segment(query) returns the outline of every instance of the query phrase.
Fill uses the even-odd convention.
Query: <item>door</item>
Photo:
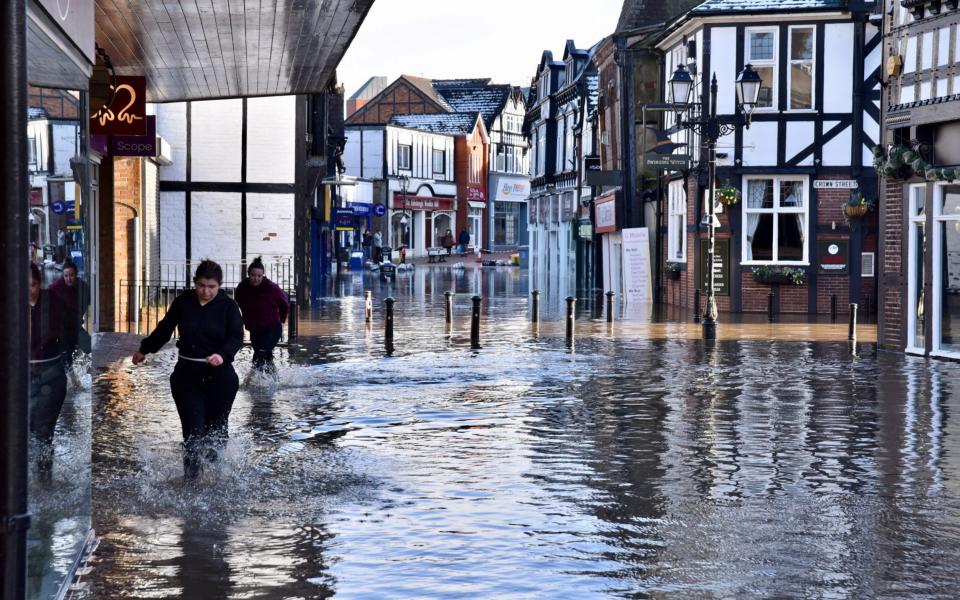
[[[924,289],[926,236],[925,185],[911,185],[908,190],[909,198],[908,267],[907,337],[906,350],[912,353],[925,354],[925,299]]]

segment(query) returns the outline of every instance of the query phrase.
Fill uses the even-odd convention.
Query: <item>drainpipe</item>
[[[2,451],[0,459],[0,529],[2,536],[0,559],[3,568],[0,577],[0,597],[11,600],[25,598],[26,566],[26,531],[30,524],[27,509],[27,477],[29,312],[27,291],[29,227],[28,223],[27,144],[26,118],[27,112],[26,1],[7,1],[0,6],[0,63],[0,87],[5,90],[6,100],[0,112],[0,166],[0,179],[7,187],[0,201],[0,209],[5,217],[0,222],[0,255],[19,285],[13,286],[13,293],[0,294],[0,356],[5,357],[0,363],[0,427],[2,431]]]

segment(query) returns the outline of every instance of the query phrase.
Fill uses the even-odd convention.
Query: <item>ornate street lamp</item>
[[[403,200],[404,204],[403,215],[401,219],[401,225],[406,226],[407,220],[407,204],[408,206],[407,196],[410,179],[407,175],[401,174],[398,178],[401,187]],[[409,233],[407,243],[408,241],[408,248],[412,253],[413,216],[411,208]]]
[[[709,196],[707,222],[708,229],[707,274],[707,305],[702,319],[704,339],[716,339],[717,319],[718,314],[715,296],[715,276],[714,267],[716,228],[718,224],[715,213],[716,144],[719,138],[734,132],[740,125],[749,128],[752,114],[759,101],[762,79],[748,63],[736,79],[736,89],[739,112],[734,115],[717,117],[717,79],[714,73],[709,90],[709,113],[685,121],[682,114],[690,108],[690,97],[695,84],[685,66],[680,64],[669,81],[672,102],[677,112],[677,125],[701,135],[707,142],[708,158]]]

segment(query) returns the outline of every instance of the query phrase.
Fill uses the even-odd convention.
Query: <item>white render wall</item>
[[[238,99],[192,102],[191,109],[191,180],[206,182],[241,182],[242,138],[242,100]],[[293,129],[294,123],[290,122],[290,128]]]
[[[185,236],[186,213],[185,208],[185,192],[160,192],[159,208],[160,224],[159,228],[160,258],[161,262],[182,262],[186,259]]]
[[[175,103],[154,105],[156,110],[157,134],[166,140],[170,145],[173,164],[160,169],[160,181],[186,181],[186,111],[187,103]]]
[[[222,263],[240,262],[241,256],[241,194],[220,192],[192,192],[191,197],[191,259],[195,261],[206,259],[212,259]]]
[[[293,95],[263,98],[250,98],[247,102],[247,181],[258,183],[295,183],[295,137],[296,99]]]
[[[257,256],[263,255],[264,262],[280,257],[292,256],[294,243],[294,194],[269,194],[247,193],[247,257],[248,262]]]
[[[383,179],[383,150],[384,146],[383,137],[385,132],[381,129],[357,128],[347,128],[345,133],[347,140],[344,151],[344,164],[347,175],[367,179]]]

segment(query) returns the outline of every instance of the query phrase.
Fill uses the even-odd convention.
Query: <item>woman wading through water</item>
[[[244,325],[250,332],[251,344],[254,351],[252,363],[254,368],[266,371],[275,371],[273,360],[273,350],[282,337],[282,325],[288,316],[289,303],[285,294],[278,285],[265,277],[265,269],[260,256],[253,260],[248,269],[248,277],[237,286],[235,294],[236,301],[242,312]]]
[[[142,340],[139,351],[131,357],[134,364],[144,363],[145,354],[158,352],[170,338],[175,328],[179,330],[178,342],[179,359],[170,378],[171,390],[181,422],[184,441],[184,473],[187,478],[196,477],[200,473],[201,455],[211,461],[215,461],[228,436],[228,419],[240,383],[231,363],[243,342],[243,325],[238,305],[220,288],[222,281],[222,269],[217,263],[205,259],[196,269],[194,280],[195,289],[185,291],[172,302],[166,314],[151,334]]]
[[[66,397],[67,381],[63,356],[67,349],[64,333],[64,326],[67,319],[60,299],[53,292],[41,289],[41,272],[37,265],[31,263],[29,296],[30,310],[30,386],[29,409],[30,432],[39,445],[36,458],[38,476],[46,482],[51,478],[54,455],[53,441],[55,428]]]

